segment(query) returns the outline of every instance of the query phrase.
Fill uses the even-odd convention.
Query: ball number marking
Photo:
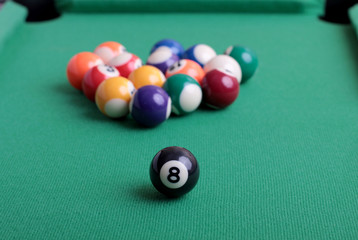
[[[167,178],[168,181],[172,183],[176,183],[180,181],[180,177],[179,176],[180,170],[176,167],[171,167],[169,170],[169,174]]]
[[[115,77],[119,75],[119,74],[118,70],[114,68],[111,66],[104,64],[105,65],[100,65],[98,66],[98,70],[103,74],[107,76],[108,78],[111,77]]]
[[[163,184],[168,188],[172,189],[176,189],[181,187],[187,182],[189,175],[188,171],[186,167],[182,162],[175,160],[170,160],[164,164],[160,170],[160,179]]]
[[[182,60],[180,60],[178,61],[168,68],[168,73],[172,73],[176,72],[180,70],[185,66],[186,62],[183,58]]]
[[[128,84],[128,89],[131,96],[133,97],[135,90],[136,90],[132,82],[129,81]]]
[[[109,72],[115,72],[115,69],[113,67],[106,65],[107,68],[105,69]]]

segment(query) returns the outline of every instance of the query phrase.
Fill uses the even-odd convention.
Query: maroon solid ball
[[[209,106],[215,108],[220,108],[218,109],[224,108],[232,104],[236,99],[238,97],[240,85],[236,77],[232,73],[227,70],[223,69],[214,69],[206,74],[202,82],[203,98],[205,103]]]
[[[82,89],[86,97],[92,101],[94,101],[96,91],[99,85],[105,80],[112,77],[116,77],[120,76],[120,74],[116,68],[104,64],[100,64],[90,69],[86,74],[82,83]]]

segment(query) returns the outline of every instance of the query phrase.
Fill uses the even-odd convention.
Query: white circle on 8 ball
[[[171,189],[176,189],[181,187],[187,182],[188,178],[188,171],[185,165],[179,161],[175,160],[170,160],[164,164],[160,170],[160,179],[163,184],[167,187]]]

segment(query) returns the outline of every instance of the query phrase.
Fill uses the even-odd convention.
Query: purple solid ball
[[[148,85],[140,88],[135,92],[133,96],[129,106],[132,118],[138,123],[147,127],[154,127],[165,121],[170,116],[171,110],[171,100],[168,94],[161,88],[157,86],[152,85]]]
[[[146,64],[149,65],[153,66],[159,69],[165,74],[168,68],[176,62],[179,61],[179,57],[175,54],[167,47],[160,47],[150,55],[148,59]]]

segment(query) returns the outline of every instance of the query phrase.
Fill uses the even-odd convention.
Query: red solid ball
[[[92,101],[94,101],[96,91],[99,85],[105,80],[112,77],[116,77],[120,76],[120,75],[119,71],[115,68],[108,65],[102,64],[100,64],[90,69],[85,75],[82,84],[82,88],[83,92],[88,99]]]
[[[224,69],[214,69],[206,74],[202,81],[203,99],[206,104],[211,107],[219,109],[224,108],[232,104],[236,99],[238,97],[240,85],[236,77],[230,72]]]

